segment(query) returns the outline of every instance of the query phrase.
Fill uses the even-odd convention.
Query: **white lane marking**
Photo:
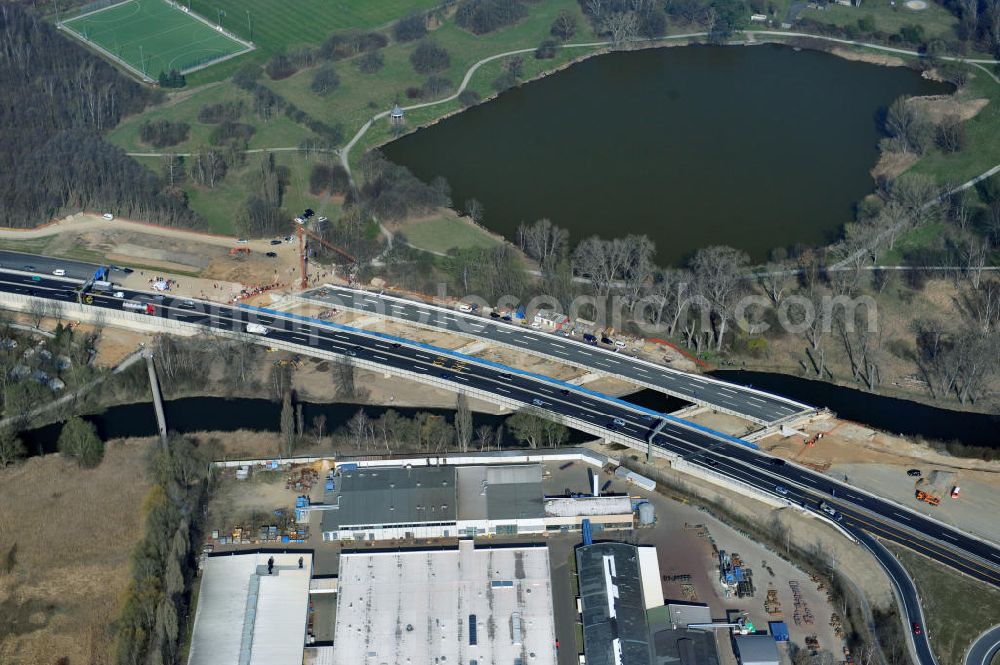
[[[510,394],[510,391],[506,389],[501,387],[497,387],[496,390],[503,393]]]
[[[373,353],[373,357],[380,360],[388,362],[388,358],[374,354]]]
[[[555,394],[550,390],[548,389],[543,387],[539,387],[539,390],[546,393],[551,394]]]
[[[639,367],[634,367],[633,369],[637,372],[644,374],[648,374],[648,371],[643,368]]]
[[[413,368],[414,369],[425,372],[428,372],[429,370],[428,368],[418,365],[414,365]]]
[[[331,343],[330,347],[336,350],[340,351],[344,351],[346,347],[342,347],[337,345],[332,345]]]
[[[748,397],[746,398],[750,401],[756,402],[760,404],[766,404],[766,402],[765,401],[758,398],[752,397]]]
[[[553,349],[553,353],[568,357],[568,355],[566,352],[559,349]]]
[[[290,335],[290,338],[296,340],[305,341],[303,342],[308,341],[308,338],[298,335]]]
[[[894,511],[893,510],[893,514],[902,519],[906,521],[910,521],[910,518],[907,516]]]
[[[811,484],[815,486],[819,486],[819,483],[812,479],[812,478],[808,476],[804,476],[800,479]]]
[[[594,355],[593,354],[587,351],[582,350],[578,350],[579,353],[583,355],[590,356]]]
[[[469,379],[468,378],[461,375],[457,375],[453,377],[459,380],[466,381],[466,383]]]
[[[389,346],[378,343],[375,343],[375,346],[379,348],[385,349],[389,349],[390,348]]]
[[[335,334],[332,336],[338,339],[345,340],[345,341],[349,340],[349,338],[345,336],[336,334]]]
[[[951,540],[954,542],[958,542],[958,539],[946,532],[942,532],[942,536]]]
[[[425,360],[429,360],[430,358],[431,357],[422,354],[416,353],[417,354],[413,354],[417,357]]]

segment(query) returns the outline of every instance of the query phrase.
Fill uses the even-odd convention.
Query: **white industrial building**
[[[425,538],[534,534],[552,530],[578,529],[585,517],[597,528],[630,528],[633,520],[631,500],[625,496],[545,497],[542,489],[543,471],[541,464],[496,464],[417,466],[341,467],[339,485],[334,505],[323,511],[322,524],[323,539],[327,541],[367,541]]]
[[[556,654],[548,548],[543,546],[475,547],[471,541],[462,541],[458,548],[415,550],[345,552],[341,554],[332,665],[361,665],[387,663],[458,665],[485,665],[491,663],[556,665]]]
[[[257,552],[234,552],[230,554],[207,557],[202,567],[202,578],[188,661],[188,665],[301,665],[306,638],[312,559],[310,552],[273,553]],[[268,561],[273,559],[273,565],[269,571]]]
[[[740,665],[779,665],[781,660],[776,643],[771,635],[737,635],[734,639],[737,657]]]

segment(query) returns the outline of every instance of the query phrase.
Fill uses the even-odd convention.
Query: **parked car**
[[[114,219],[114,215],[110,213],[105,213],[102,215],[105,220],[109,220],[109,221]]]
[[[918,477],[922,476],[922,472],[918,469],[910,469],[907,471],[907,475],[913,477]]]
[[[624,341],[618,340],[614,340],[614,344],[616,348],[621,349],[625,348],[627,345]]]
[[[604,344],[608,345],[612,345],[613,344],[613,340],[605,336],[602,336],[600,341]]]
[[[493,318],[500,318],[500,314],[496,311],[494,310],[490,312],[490,317]]]
[[[294,239],[292,235],[286,235],[283,239],[284,242],[289,243]]]
[[[317,223],[321,224],[325,223],[329,221],[327,217],[323,216],[319,216],[317,220]]]
[[[52,274],[55,276],[65,276],[66,274],[66,270],[60,268],[58,269],[53,270]]]
[[[279,239],[273,239],[270,241],[270,245],[274,246],[276,245],[280,245],[283,241]]]
[[[248,239],[244,238],[240,238],[236,240],[237,244],[242,244],[244,245],[249,243]]]
[[[467,303],[460,303],[458,307],[458,311],[469,313],[467,312],[472,312],[473,310],[471,305]]]
[[[584,341],[589,344],[596,344],[598,338],[594,335],[586,332],[583,336]]]
[[[265,253],[265,256],[271,258],[275,258],[277,257],[277,253],[272,251],[270,251]]]

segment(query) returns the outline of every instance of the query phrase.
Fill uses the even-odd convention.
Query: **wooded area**
[[[202,227],[203,221],[187,207],[186,197],[180,190],[164,186],[158,177],[100,136],[113,127],[126,115],[140,112],[158,96],[123,76],[109,64],[57,32],[53,26],[28,13],[20,3],[0,2],[0,86],[8,103],[0,105],[0,225],[14,227],[34,227],[62,214],[82,209],[99,210],[173,226]]]

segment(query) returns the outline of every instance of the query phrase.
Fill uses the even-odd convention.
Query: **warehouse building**
[[[342,467],[333,505],[323,512],[321,529],[325,541],[370,541],[402,539],[464,537],[542,533],[548,530],[579,529],[585,517],[597,528],[630,528],[632,524],[632,506],[629,497],[545,497],[542,486],[543,470],[541,464],[478,464],[470,465]]]
[[[340,557],[337,606],[332,665],[359,665],[367,663],[402,663],[447,665],[501,663],[532,665],[556,665],[556,653],[548,550],[545,546],[477,547],[466,539],[456,548],[344,551]]]
[[[776,643],[771,635],[739,635],[734,638],[736,653],[740,665],[779,665],[780,657]]]
[[[312,558],[311,553],[303,551],[286,553],[236,552],[207,557],[202,566],[202,577],[188,661],[188,665],[301,665],[306,640]]]

